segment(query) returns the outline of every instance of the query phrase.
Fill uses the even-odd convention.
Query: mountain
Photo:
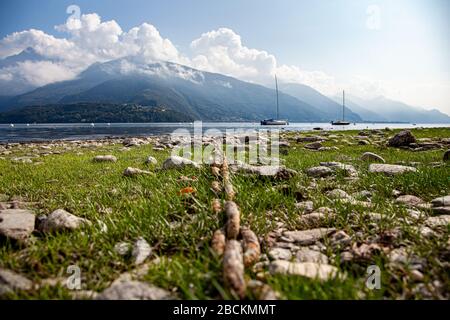
[[[234,78],[214,73],[204,72],[185,66],[168,62],[146,63],[137,58],[129,57],[102,63],[96,63],[80,74],[77,79],[50,84],[20,95],[8,100],[6,109],[12,111],[25,106],[66,105],[84,103],[123,104],[127,103],[156,108],[164,107],[176,112],[186,115],[186,119],[190,118],[213,121],[255,121],[276,116],[276,92],[266,87],[238,80]],[[291,121],[328,121],[332,119],[325,113],[311,105],[284,93],[280,93],[279,97],[280,105],[280,117],[287,118]],[[72,122],[69,117],[65,121]]]
[[[280,83],[279,86],[280,91],[288,94],[315,107],[320,110],[326,114],[327,119],[331,120],[342,119],[342,104],[340,104],[327,97],[316,90],[308,86],[300,84],[292,83]],[[360,116],[352,110],[346,107],[345,110],[345,119],[353,122],[357,122],[362,120]]]
[[[423,123],[450,123],[450,117],[447,115],[437,110],[426,110],[422,108],[414,107],[398,101],[392,100],[382,96],[367,100],[362,99],[354,96],[349,95],[346,100],[368,110],[374,110],[376,114],[390,122],[400,122]]]
[[[347,96],[345,102],[346,106],[354,112],[355,112],[361,117],[363,121],[384,122],[388,121],[386,118],[376,113],[365,108],[351,100],[349,100]],[[330,98],[332,99],[338,103],[342,103],[342,96],[337,95]]]
[[[12,68],[16,67],[19,63],[27,61],[42,61],[46,59],[31,48],[28,48],[16,55],[10,56],[0,60],[0,69],[4,69],[6,71],[5,74],[8,75],[8,68]],[[30,84],[19,79],[12,78],[12,79],[0,79],[0,96],[12,96],[24,93],[33,89],[37,87]],[[1,106],[0,109],[1,112]]]

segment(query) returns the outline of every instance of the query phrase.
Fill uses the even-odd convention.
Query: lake
[[[92,139],[110,137],[135,136],[147,136],[163,134],[168,134],[177,129],[181,128],[193,131],[194,125],[191,123],[110,123],[112,124],[100,123],[93,124],[87,123],[66,123],[62,124],[14,124],[13,128],[10,124],[0,124],[0,142],[22,142],[54,140],[58,139],[71,140]],[[279,126],[273,127],[262,126],[257,122],[223,122],[219,123],[203,122],[202,127],[203,131],[210,129],[217,129],[225,132],[226,129],[278,129],[290,131],[309,131],[317,127],[331,131],[346,130],[377,129],[383,129],[387,127],[394,129],[398,128],[439,127],[446,127],[450,128],[450,124],[416,124],[416,125],[405,123],[361,123],[351,124],[347,126],[333,126],[329,123],[292,123],[287,126]]]

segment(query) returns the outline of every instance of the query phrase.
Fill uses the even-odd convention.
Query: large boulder
[[[405,130],[400,132],[391,138],[390,138],[388,142],[388,146],[395,147],[409,146],[411,143],[416,143],[416,140],[412,133],[409,130]]]

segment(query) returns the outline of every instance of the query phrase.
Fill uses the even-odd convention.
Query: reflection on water
[[[194,126],[193,123],[102,123],[95,124],[87,123],[76,123],[74,124],[0,124],[0,142],[10,142],[41,141],[57,139],[68,139],[72,140],[124,136],[145,136],[171,133],[178,128],[184,128],[192,131]],[[262,126],[257,122],[226,122],[216,123],[206,122],[202,124],[203,130],[214,129],[218,129],[224,132],[228,128],[238,129],[261,129],[259,128],[270,129],[275,128],[288,131],[307,131],[316,128],[321,128],[325,130],[349,130],[393,128],[440,127],[446,127],[450,128],[450,124],[419,124],[415,125],[406,123],[361,123],[351,124],[347,126],[333,126],[329,123],[292,123],[288,126],[280,126],[272,127]]]

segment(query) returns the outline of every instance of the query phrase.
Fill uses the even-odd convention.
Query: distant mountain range
[[[188,121],[196,120],[215,121],[258,121],[263,119],[276,117],[276,93],[273,89],[240,80],[220,74],[200,71],[186,66],[168,62],[147,63],[136,57],[128,57],[103,63],[95,63],[73,80],[54,83],[37,88],[28,88],[13,81],[3,88],[4,83],[0,82],[0,122],[78,122],[82,121],[99,122],[120,122],[141,121]],[[285,118],[293,122],[327,122],[342,118],[342,103],[336,97],[328,98],[309,86],[298,84],[280,83],[279,90],[280,118]],[[411,107],[402,103],[382,98],[364,101],[355,97],[349,97],[346,103],[346,119],[353,122],[372,121],[441,122],[450,122],[450,117],[436,110],[428,111]],[[0,60],[0,69],[25,61],[41,61],[42,57],[30,48],[19,54]]]

